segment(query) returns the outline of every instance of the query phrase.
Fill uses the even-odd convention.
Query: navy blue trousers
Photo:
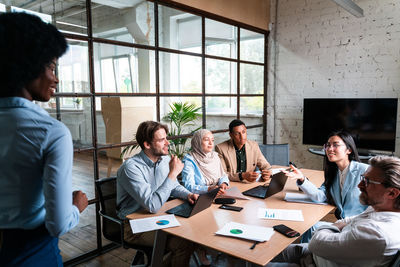
[[[6,229],[0,230],[2,233],[2,242],[0,250],[0,266],[5,267],[11,266],[15,267],[20,266],[28,267],[45,266],[63,266],[62,259],[58,245],[58,238],[50,236],[44,224],[33,230],[15,229]]]

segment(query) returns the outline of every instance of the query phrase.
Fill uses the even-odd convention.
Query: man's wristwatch
[[[242,172],[240,172],[238,174],[240,182],[241,181],[243,181]]]

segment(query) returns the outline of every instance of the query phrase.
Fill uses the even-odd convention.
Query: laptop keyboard
[[[243,193],[243,194],[251,196],[255,196],[263,198],[265,198],[266,193],[268,189],[268,186],[266,186],[260,185],[244,192]]]
[[[169,210],[169,212],[175,214],[188,217],[190,214],[193,208],[193,205],[191,205],[187,202],[184,202],[184,203],[173,208]]]

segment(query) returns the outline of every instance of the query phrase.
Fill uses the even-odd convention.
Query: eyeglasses
[[[361,180],[364,184],[366,188],[369,184],[384,184],[382,185],[386,184],[383,182],[379,182],[372,180],[368,178],[363,175],[361,175]]]
[[[345,144],[333,143],[334,144],[327,143],[326,142],[323,146],[325,150],[331,148],[329,147],[334,147],[332,148],[336,149],[341,146],[345,146]]]

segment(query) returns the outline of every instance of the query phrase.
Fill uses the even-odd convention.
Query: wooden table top
[[[237,200],[233,206],[238,206],[243,207],[243,211],[239,212],[219,209],[219,204],[212,204],[211,207],[189,218],[184,218],[176,216],[181,225],[180,227],[168,228],[161,230],[170,234],[175,235],[202,245],[247,261],[260,265],[265,265],[296,239],[294,238],[288,238],[276,232],[273,235],[270,240],[259,244],[252,251],[250,248],[254,242],[247,240],[230,237],[216,235],[215,232],[222,228],[226,223],[232,222],[269,227],[279,224],[284,224],[302,234],[332,210],[335,207],[328,205],[309,204],[288,202],[284,201],[285,192],[299,192],[298,188],[295,181],[288,179],[283,191],[265,199],[261,199],[250,197],[250,200]],[[258,208],[291,209],[302,210],[304,222],[260,219],[257,215]],[[181,203],[182,200],[177,199],[165,203],[158,213],[152,214],[143,212],[131,214],[127,216],[130,219],[144,218],[151,216],[157,216],[165,214],[165,211]],[[303,174],[308,177],[311,182],[318,186],[322,184],[323,180],[323,172],[314,170],[302,169]],[[237,186],[241,192],[263,183],[245,183],[231,182],[231,186]]]

